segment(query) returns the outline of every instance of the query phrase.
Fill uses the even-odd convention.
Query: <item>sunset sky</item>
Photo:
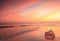
[[[60,22],[60,1],[56,0],[58,1],[54,0],[26,0],[14,1],[14,0],[11,2],[12,1],[7,1],[3,4],[2,5],[0,16],[0,23],[7,23],[14,22],[12,23],[19,22]]]
[[[45,38],[44,34],[45,36],[45,32],[50,31],[48,30],[52,30],[55,34],[56,38],[55,37],[55,41],[60,41],[60,0],[11,0],[13,1],[9,0],[4,0],[6,1],[1,1],[1,2],[0,6],[1,4],[0,9],[0,39],[1,41],[4,40],[5,41],[4,39],[6,39],[6,41],[18,41],[20,40],[20,41],[24,40],[25,41],[24,39],[27,39],[25,38],[26,36],[28,40],[28,37],[35,37],[33,38],[38,37],[40,39],[44,40]],[[33,29],[36,31],[34,31],[27,33],[23,33],[26,31],[31,30]],[[21,25],[25,23],[26,23],[28,24],[25,25]],[[29,25],[31,24],[29,23],[35,23],[33,24]],[[38,30],[35,30],[35,29],[39,28]],[[41,24],[36,24],[39,23]],[[54,23],[55,22],[57,23]],[[10,37],[12,38],[9,38]]]

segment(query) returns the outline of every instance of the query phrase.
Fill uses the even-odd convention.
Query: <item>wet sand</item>
[[[55,40],[54,41],[59,41],[60,39],[60,27],[55,27],[51,26],[53,27],[49,26],[25,26],[27,27],[18,27],[8,28],[4,28],[0,29],[0,41],[33,41],[31,39],[35,40],[36,41],[51,41],[53,40],[45,40],[44,33],[49,30],[52,29],[54,32],[56,36]],[[32,30],[37,28],[38,27],[39,27],[39,29],[32,31],[24,33],[21,32]],[[20,34],[21,33],[23,34]]]

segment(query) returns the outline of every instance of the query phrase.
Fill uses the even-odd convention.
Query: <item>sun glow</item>
[[[47,21],[60,21],[60,10],[56,10],[58,11],[54,11],[47,15],[42,18],[42,20]]]

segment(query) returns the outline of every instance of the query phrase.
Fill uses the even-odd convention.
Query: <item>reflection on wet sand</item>
[[[38,27],[34,28],[36,29],[26,30],[26,29],[22,31],[16,33],[12,35],[7,36],[6,38],[4,35],[2,39],[0,36],[0,40],[8,39],[16,36],[19,35],[26,33],[37,30],[40,28]],[[9,28],[13,26],[6,26],[5,27],[8,29],[7,27],[9,27]],[[22,25],[24,26],[20,26],[23,27],[26,25]],[[1,28],[3,27],[4,29],[4,26],[0,26],[2,27]],[[27,27],[25,27],[25,28],[26,28]],[[5,38],[4,39],[4,37],[5,37]]]
[[[60,29],[59,27],[51,26],[27,26],[23,27],[19,26],[21,27],[17,26],[19,27],[15,26],[17,27],[12,27],[11,29],[11,27],[3,29],[4,28],[0,29],[0,40],[7,41],[53,41],[51,40],[46,40],[44,35],[46,35],[44,33],[49,30],[52,29],[56,35],[56,37],[54,41],[59,41],[60,39],[59,40],[60,36],[60,31],[59,33]],[[28,33],[27,34],[27,32],[28,32]]]

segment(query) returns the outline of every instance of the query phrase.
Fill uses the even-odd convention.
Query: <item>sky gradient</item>
[[[60,1],[56,0],[58,1],[54,0],[56,1],[52,0],[54,1],[50,0],[25,0],[21,1],[23,0],[17,1],[13,1],[15,0],[11,1],[7,1],[3,3],[5,4],[2,4],[2,7],[0,17],[0,23],[5,23],[14,22],[12,23],[19,22],[60,22],[60,15],[59,17],[60,13]]]

